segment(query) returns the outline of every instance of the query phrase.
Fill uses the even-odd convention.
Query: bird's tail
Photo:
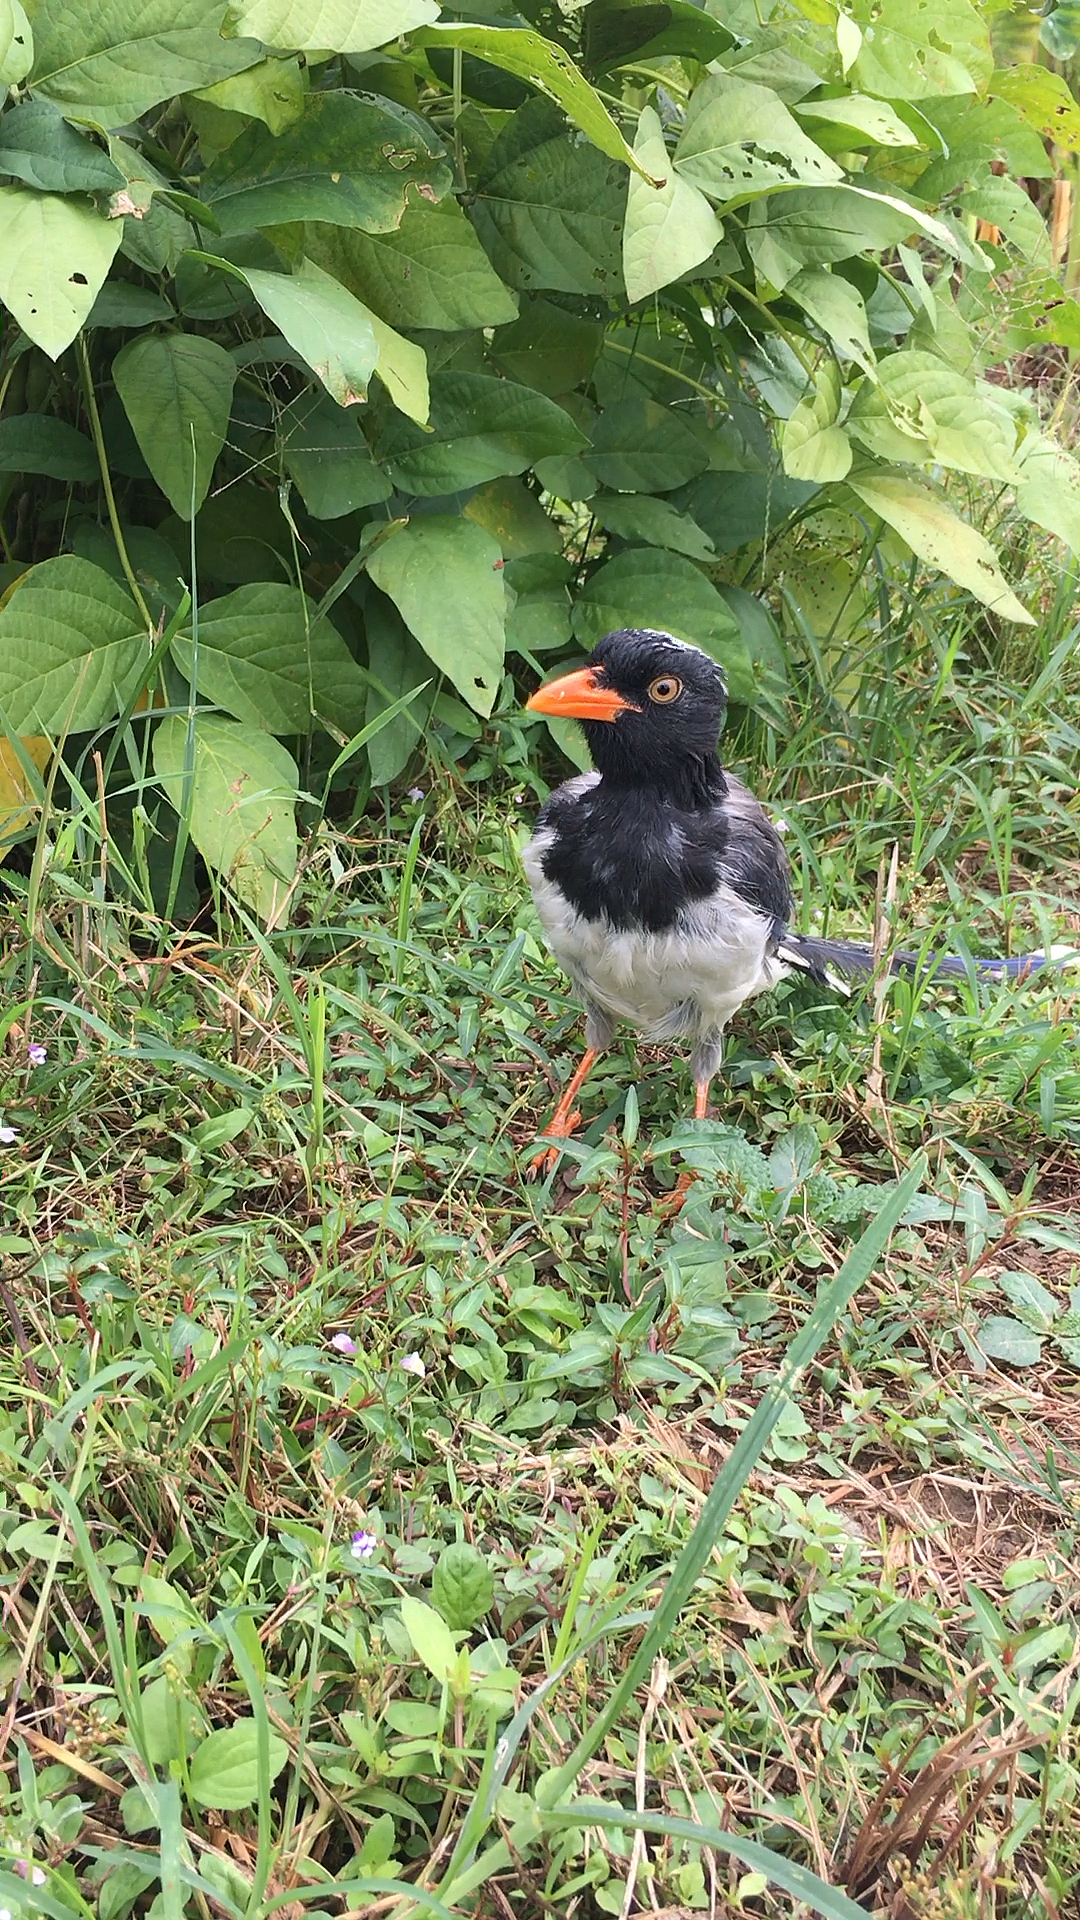
[[[904,949],[887,955],[888,971],[933,979],[968,978],[972,969],[977,977],[993,980],[1022,977],[1040,968],[1080,966],[1080,950],[1057,944],[1047,951],[1012,957],[973,958],[970,963],[956,955],[924,956]],[[849,982],[871,977],[878,966],[871,945],[819,938],[801,934],[786,933],[777,945],[777,957],[790,967],[846,992]]]

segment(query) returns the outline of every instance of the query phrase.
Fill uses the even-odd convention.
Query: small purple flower
[[[425,790],[422,787],[416,786],[407,790],[407,798],[415,804],[419,804],[426,796]]]
[[[363,1561],[369,1560],[373,1555],[378,1544],[377,1536],[366,1530],[358,1530],[353,1533],[350,1550],[353,1558]]]
[[[338,1332],[331,1337],[330,1346],[338,1353],[347,1357],[354,1357],[358,1349],[355,1342],[346,1332]]]
[[[36,1043],[30,1045],[28,1049],[28,1058],[31,1065],[37,1067],[44,1065],[47,1059],[47,1051],[44,1045]]]
[[[5,1145],[10,1145],[15,1143],[19,1136],[18,1129],[7,1125],[0,1125],[0,1144]]]
[[[427,1369],[423,1360],[418,1352],[413,1352],[403,1357],[401,1364],[402,1370],[420,1379],[425,1378]]]
[[[13,1863],[15,1872],[25,1880],[29,1880],[34,1885],[38,1887],[47,1883],[47,1874],[35,1864],[25,1860],[18,1860]]]

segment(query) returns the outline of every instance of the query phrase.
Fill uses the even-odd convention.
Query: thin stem
[[[604,351],[612,351],[624,354],[664,373],[674,379],[682,382],[713,403],[721,402],[722,397],[716,390],[708,387],[677,368],[641,353],[636,345],[632,347],[607,337],[604,342]]]
[[[804,353],[795,339],[777,318],[773,311],[755,295],[735,281],[730,275],[720,275],[720,283],[759,311],[780,336],[800,363],[809,380],[814,381],[814,365]]]
[[[100,419],[84,334],[79,334],[76,345],[93,438],[97,454],[111,527],[120,560],[129,588],[143,618],[149,635],[153,636],[155,631],[153,619],[134,573],[123,535],[110,476]]]

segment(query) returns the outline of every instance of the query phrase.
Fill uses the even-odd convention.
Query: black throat
[[[588,920],[606,920],[612,927],[659,933],[671,929],[688,907],[716,892],[729,833],[723,803],[727,787],[719,760],[714,755],[710,761],[682,759],[678,769],[650,766],[647,777],[639,767],[632,778],[623,770],[603,770],[600,783],[584,795],[552,798],[546,823],[554,829],[553,841],[542,856],[543,871],[578,913]]]

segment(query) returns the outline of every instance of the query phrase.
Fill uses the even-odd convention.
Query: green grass
[[[0,1905],[58,1916],[474,1913],[492,1920],[633,1912],[856,1913],[845,1901],[937,1920],[1066,1914],[1080,1884],[1075,1657],[1080,1238],[1080,1053],[1075,976],[1023,987],[910,987],[843,1001],[793,982],[738,1021],[711,1123],[690,1125],[687,1071],[668,1055],[619,1042],[588,1084],[584,1138],[547,1187],[526,1185],[522,1169],[579,1043],[578,1014],[538,941],[517,852],[553,764],[509,698],[477,754],[412,774],[427,791],[313,840],[293,931],[170,937],[105,881],[93,814],[48,831],[49,860],[6,867],[0,1118],[19,1138],[1,1149],[0,1572]],[[784,733],[749,721],[727,748],[786,825],[807,925],[864,934],[876,919],[911,939],[1017,951],[1076,925],[1078,691],[1065,627],[995,660],[929,598],[916,611],[930,671],[915,673],[908,628],[849,711],[834,696],[851,663],[821,660],[794,692]],[[662,1199],[687,1162],[703,1174],[675,1222]]]

